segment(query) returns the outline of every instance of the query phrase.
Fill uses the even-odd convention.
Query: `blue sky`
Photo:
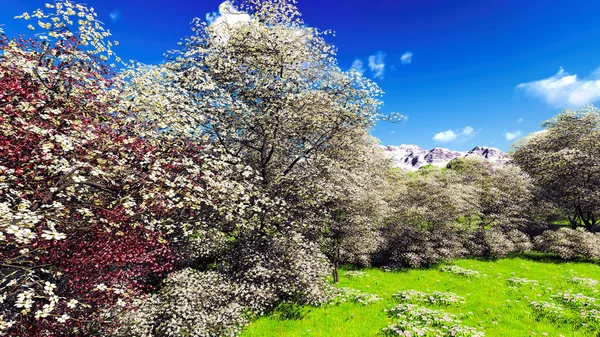
[[[572,108],[600,101],[600,21],[596,18],[600,10],[600,1],[574,0],[471,1],[397,0],[342,1],[332,0],[299,0],[298,6],[306,23],[311,26],[335,30],[337,35],[329,40],[339,48],[338,57],[340,68],[345,69],[362,64],[363,73],[377,82],[385,92],[383,112],[399,112],[408,116],[406,122],[399,124],[381,123],[372,131],[385,145],[416,144],[426,148],[443,147],[459,150],[469,149],[476,145],[492,146],[507,150],[516,137],[538,130],[540,122],[551,117],[567,106]],[[133,59],[146,63],[162,62],[164,51],[175,48],[178,40],[190,34],[189,24],[193,17],[205,18],[207,13],[217,12],[221,0],[205,0],[189,1],[85,0],[86,5],[93,6],[120,44],[116,52],[124,59]],[[16,15],[42,7],[46,0],[1,0],[0,22],[8,36],[27,31],[27,23],[12,18]]]

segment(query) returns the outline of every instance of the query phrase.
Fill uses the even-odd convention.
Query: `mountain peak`
[[[454,151],[446,148],[436,147],[430,150],[424,149],[416,145],[406,144],[402,144],[397,146],[380,146],[394,161],[396,166],[405,170],[416,170],[423,166],[429,165],[433,165],[437,167],[445,167],[448,162],[456,158],[463,157],[476,156],[497,164],[502,164],[507,161],[506,154],[497,148],[482,146],[476,146],[468,152],[458,151]]]

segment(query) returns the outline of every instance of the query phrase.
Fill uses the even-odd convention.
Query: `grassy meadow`
[[[457,315],[463,325],[475,328],[491,337],[528,336],[600,336],[600,322],[596,316],[591,320],[581,318],[582,312],[589,312],[590,304],[582,310],[582,301],[600,297],[598,283],[594,280],[600,280],[600,266],[593,263],[545,261],[541,255],[533,255],[526,258],[509,258],[492,261],[478,260],[455,260],[452,265],[479,272],[479,277],[470,277],[442,271],[443,265],[430,269],[421,269],[401,271],[385,271],[378,269],[363,269],[356,273],[342,270],[338,287],[347,287],[377,295],[382,300],[366,305],[351,302],[321,307],[297,307],[285,310],[276,310],[273,314],[259,318],[249,325],[241,337],[302,336],[327,337],[332,336],[358,337],[373,336],[382,336],[384,327],[391,325],[394,321],[386,311],[401,302],[391,296],[398,291],[411,290],[427,293],[436,291],[453,293],[464,298],[464,303],[447,306],[422,302],[417,305]],[[560,306],[555,310],[535,310],[530,301],[544,301]],[[584,296],[569,302],[563,302],[564,296],[571,298],[574,293]],[[592,306],[598,307],[597,301]],[[286,318],[281,318],[284,311]]]

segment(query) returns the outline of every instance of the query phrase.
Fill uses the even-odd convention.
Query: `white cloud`
[[[506,140],[510,141],[520,137],[522,134],[523,133],[519,130],[518,130],[514,132],[506,132],[505,135]]]
[[[517,121],[518,124],[521,124],[524,120],[524,118],[518,118]]]
[[[412,63],[412,59],[413,53],[409,51],[407,52],[406,52],[401,56],[401,60],[402,64],[410,64]]]
[[[386,54],[381,51],[380,50],[377,54],[369,56],[368,61],[368,65],[375,78],[383,78],[385,73],[385,60]]]
[[[232,25],[238,22],[248,22],[252,20],[250,16],[246,13],[240,12],[227,1],[224,1],[219,7],[219,13],[215,12],[207,13],[205,17],[209,25],[217,25],[223,23],[227,24]]]
[[[359,59],[355,59],[352,64],[351,68],[361,74],[365,73],[363,72],[365,71],[363,62]]]
[[[455,140],[457,137],[457,135],[454,131],[450,130],[445,130],[447,131],[440,132],[435,135],[434,134],[433,140],[441,142],[449,142]]]
[[[110,19],[114,22],[118,21],[121,17],[121,12],[118,10],[113,10],[109,15]]]
[[[462,135],[469,136],[473,134],[474,133],[474,129],[470,126],[466,126],[463,130]]]
[[[530,94],[544,99],[547,104],[562,107],[577,107],[593,103],[600,100],[600,67],[594,70],[588,77],[580,78],[576,74],[572,75],[568,73],[561,67],[557,73],[551,77],[535,81],[520,84],[516,86]]]
[[[477,133],[474,128],[470,126],[466,126],[461,130],[448,130],[438,133],[434,135],[433,140],[439,142],[444,142],[444,143],[453,141],[457,140],[462,141],[469,139],[475,136]]]

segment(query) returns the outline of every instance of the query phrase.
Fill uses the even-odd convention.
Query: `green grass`
[[[416,290],[424,292],[440,291],[453,293],[465,297],[467,303],[454,307],[443,307],[429,306],[459,315],[463,320],[463,324],[477,328],[485,332],[486,336],[500,337],[507,336],[600,336],[600,332],[590,327],[583,327],[577,320],[579,312],[571,309],[565,310],[565,320],[559,321],[540,317],[533,312],[528,301],[550,300],[550,296],[563,291],[579,292],[600,299],[599,286],[592,288],[567,282],[566,276],[576,276],[600,280],[600,266],[591,263],[577,262],[566,263],[537,261],[521,258],[512,258],[493,261],[469,260],[456,260],[452,264],[481,272],[487,276],[479,278],[468,278],[441,272],[438,268],[400,272],[387,272],[377,269],[362,269],[367,276],[361,278],[341,276],[339,286],[352,288],[379,295],[383,300],[366,306],[350,303],[334,306],[300,308],[301,319],[279,319],[274,315],[262,317],[256,320],[242,333],[242,337],[301,336],[339,336],[352,337],[381,336],[382,329],[393,322],[383,310],[396,304],[391,295],[399,290]],[[511,285],[506,279],[516,277],[537,280],[538,284]]]

